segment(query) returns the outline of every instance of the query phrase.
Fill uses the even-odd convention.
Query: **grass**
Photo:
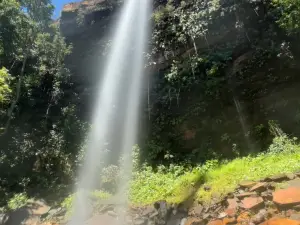
[[[147,167],[136,174],[131,186],[130,199],[133,204],[149,204],[159,200],[164,200],[177,203],[185,201],[190,194],[197,188],[195,196],[196,199],[205,203],[209,203],[213,199],[219,199],[236,189],[241,181],[246,180],[251,180],[256,181],[265,177],[282,173],[294,172],[300,170],[300,146],[293,141],[284,136],[275,138],[273,143],[269,148],[268,152],[253,156],[237,158],[229,162],[217,163],[217,161],[208,161],[206,164],[190,170],[186,170],[182,167],[171,166],[171,168],[167,168],[163,167],[157,171],[153,171],[151,168]],[[203,187],[204,182],[211,189],[206,192]],[[197,183],[202,185],[198,187]]]
[[[202,181],[204,177],[200,170],[196,169],[187,170],[182,167],[178,166],[175,168],[170,168],[162,167],[157,171],[155,172],[149,167],[144,168],[143,170],[135,174],[135,177],[131,185],[130,196],[130,200],[132,204],[143,205],[152,203],[159,200],[167,200],[168,202],[177,203],[182,201],[190,196],[192,192],[196,187],[198,183]]]
[[[165,200],[171,203],[180,203],[191,199],[195,199],[204,203],[208,203],[214,199],[219,199],[236,189],[241,181],[246,180],[251,180],[256,181],[266,177],[282,173],[288,173],[295,172],[300,170],[300,145],[293,140],[289,139],[285,136],[274,138],[274,140],[267,152],[256,155],[250,155],[246,157],[237,158],[231,161],[221,162],[214,160],[208,161],[204,164],[194,168],[176,165],[164,166],[160,166],[155,170],[148,166],[144,166],[134,174],[129,193],[129,198],[132,205],[146,205],[161,200]],[[90,194],[99,199],[106,199],[111,196],[109,193],[100,191]],[[71,209],[75,195],[71,195],[61,204],[68,209]],[[204,190],[204,185],[210,187],[210,190]]]

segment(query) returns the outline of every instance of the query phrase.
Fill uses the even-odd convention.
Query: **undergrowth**
[[[156,171],[149,167],[145,167],[136,173],[132,182],[130,199],[133,204],[148,204],[160,200],[165,200],[176,203],[183,202],[189,197],[194,197],[195,199],[204,203],[208,203],[214,199],[218,199],[233,191],[237,188],[239,183],[244,180],[252,180],[256,181],[265,177],[282,173],[294,172],[300,169],[300,145],[296,144],[296,140],[292,140],[285,136],[281,136],[274,139],[267,152],[256,155],[250,155],[246,157],[237,158],[231,161],[218,162],[217,160],[207,161],[206,164],[195,168],[186,169],[180,166],[172,166],[168,168],[162,166]],[[210,187],[208,191],[204,189],[204,185]]]
[[[129,193],[129,198],[132,205],[146,205],[161,200],[165,200],[171,203],[181,203],[190,200],[195,200],[203,202],[204,204],[209,203],[213,200],[219,199],[236,189],[241,181],[246,180],[251,180],[256,181],[269,176],[284,173],[294,172],[300,170],[300,145],[296,143],[296,139],[290,139],[286,136],[275,137],[267,152],[256,155],[250,155],[246,157],[240,157],[233,160],[220,162],[217,160],[206,161],[206,163],[197,167],[172,165],[168,166],[158,166],[156,170],[149,166],[145,165],[138,169],[134,172]],[[99,190],[99,192],[91,194],[99,199],[105,199],[110,198],[111,194]],[[71,195],[61,204],[68,209],[70,209],[74,199],[74,195]],[[209,187],[204,190],[204,186]]]

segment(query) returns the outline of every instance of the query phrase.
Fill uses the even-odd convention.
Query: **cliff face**
[[[233,146],[238,146],[241,152],[258,151],[270,140],[269,121],[275,121],[282,130],[292,135],[300,135],[300,129],[293,125],[300,123],[298,97],[299,79],[297,75],[300,70],[295,64],[298,53],[292,42],[290,51],[296,56],[286,61],[285,53],[279,57],[265,53],[271,45],[264,45],[264,42],[277,43],[279,37],[270,33],[271,28],[277,30],[274,20],[270,20],[268,9],[264,4],[256,0],[255,7],[248,5],[243,10],[242,15],[246,29],[241,31],[236,28],[236,15],[233,13],[227,17],[219,17],[209,28],[209,32],[205,39],[199,38],[195,40],[199,54],[218,54],[227,45],[234,46],[228,56],[229,60],[224,63],[222,75],[219,79],[219,86],[216,86],[218,94],[213,98],[204,90],[208,85],[212,85],[209,80],[192,84],[188,89],[178,88],[172,89],[165,80],[165,75],[169,70],[174,59],[187,59],[195,53],[193,47],[178,49],[168,56],[161,53],[152,59],[157,63],[147,68],[151,71],[149,90],[145,87],[145,93],[149,96],[145,112],[140,119],[145,125],[144,130],[148,135],[145,139],[152,144],[147,146],[149,152],[156,148],[157,153],[153,158],[163,159],[165,152],[170,150],[175,155],[183,155],[184,160],[188,155],[197,161],[214,157],[214,150],[226,157],[231,157],[233,153]],[[67,58],[67,64],[72,74],[72,81],[78,96],[77,102],[83,118],[90,115],[90,110],[95,97],[97,81],[101,78],[101,65],[108,47],[112,24],[116,18],[120,3],[116,1],[100,0],[86,0],[79,3],[65,4],[60,21],[62,31],[68,42],[73,43],[73,54]],[[281,42],[285,43],[286,36],[281,36]],[[161,5],[165,1],[157,1]]]

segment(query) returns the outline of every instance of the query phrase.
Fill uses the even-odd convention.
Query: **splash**
[[[115,157],[124,156],[121,170],[124,174],[118,184],[117,196],[119,201],[123,204],[127,204],[127,194],[129,181],[131,177],[132,166],[131,151],[133,146],[137,140],[139,108],[141,97],[141,92],[143,81],[143,69],[144,67],[143,54],[146,50],[146,42],[148,35],[151,0],[127,0],[125,2],[118,21],[116,25],[115,34],[113,35],[112,48],[110,51],[105,68],[101,73],[102,80],[99,85],[99,92],[96,99],[93,115],[92,126],[88,139],[86,157],[82,168],[79,174],[79,181],[76,190],[77,194],[74,207],[73,214],[70,225],[82,225],[90,215],[91,211],[89,207],[89,192],[97,186],[98,178],[102,165],[98,162],[107,160],[110,157]],[[121,144],[120,155],[116,156],[110,156],[105,152],[107,140],[112,140],[114,120],[116,113],[123,115],[124,123],[122,131]],[[122,103],[123,107],[116,112],[116,105]]]

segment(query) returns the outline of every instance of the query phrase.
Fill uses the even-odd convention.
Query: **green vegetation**
[[[134,172],[129,195],[132,204],[148,204],[161,199],[178,203],[192,198],[206,202],[225,195],[234,190],[241,180],[255,180],[278,173],[295,171],[299,169],[300,149],[298,141],[286,137],[300,137],[300,106],[298,88],[300,68],[298,64],[300,56],[299,42],[300,14],[300,0],[280,0],[264,1],[242,0],[202,0],[174,1],[155,0],[153,16],[153,29],[149,43],[150,48],[146,55],[146,66],[149,73],[147,104],[143,105],[141,120],[144,129],[141,133],[142,147],[134,146]],[[70,211],[75,196],[69,192],[77,182],[76,171],[81,168],[86,147],[84,142],[89,126],[89,119],[96,88],[94,84],[99,78],[99,71],[92,71],[99,62],[99,52],[105,56],[111,45],[107,35],[107,28],[111,21],[112,15],[121,4],[119,0],[106,1],[90,7],[81,4],[76,12],[65,13],[67,21],[63,18],[58,22],[52,21],[53,6],[50,0],[0,0],[0,165],[0,205],[12,209],[18,208],[37,195],[55,203],[59,202]],[[124,176],[120,167],[122,159],[114,158],[103,162],[104,168],[99,173],[97,190],[90,195],[93,206],[97,209],[97,200],[110,198],[116,193],[118,180]],[[118,141],[122,138],[117,134],[107,144],[107,151],[119,152]],[[71,27],[72,14],[78,12],[74,19],[76,27]],[[98,49],[95,55],[89,52],[94,49]],[[204,191],[204,184],[210,187]],[[77,21],[83,28],[77,26]]]
[[[23,206],[25,206],[29,199],[28,196],[27,197],[25,193],[18,193],[20,194],[16,194],[10,199],[9,200],[7,205],[8,207],[8,209],[13,210],[17,209]]]
[[[241,181],[248,180],[256,181],[266,177],[283,173],[295,172],[300,170],[300,146],[294,141],[289,139],[285,136],[281,137],[276,137],[266,153],[262,153],[258,155],[250,155],[246,157],[237,158],[231,161],[219,162],[215,160],[207,162],[204,166],[192,169],[185,169],[181,166],[159,167],[157,171],[153,171],[150,167],[146,167],[136,174],[131,187],[131,200],[133,204],[148,204],[163,199],[172,202],[178,203],[183,202],[192,196],[197,200],[206,203],[222,197],[235,190]],[[209,187],[209,190],[204,190],[204,184]]]

